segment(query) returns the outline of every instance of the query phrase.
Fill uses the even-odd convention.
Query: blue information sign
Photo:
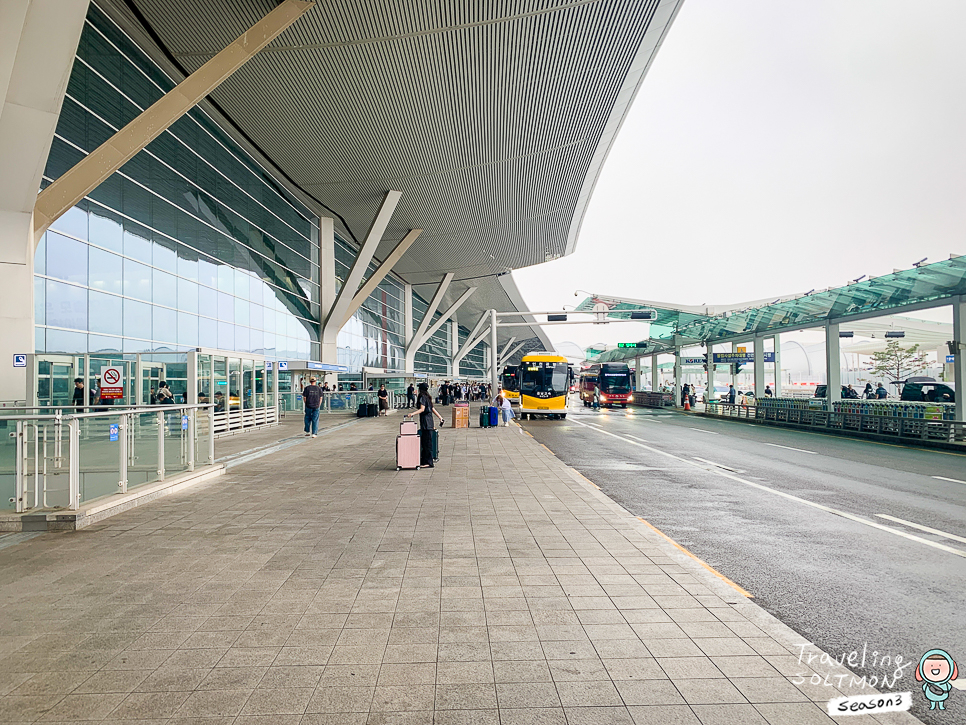
[[[948,355],[947,353],[945,360],[946,363],[950,364],[955,363],[955,356],[953,355]]]
[[[181,429],[186,431],[188,428],[188,420],[189,420],[187,415],[183,415],[181,419]]]
[[[109,427],[109,431],[110,441],[115,442],[113,441],[118,441],[119,437],[119,424],[111,424]]]

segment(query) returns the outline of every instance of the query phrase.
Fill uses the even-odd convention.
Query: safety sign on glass
[[[111,424],[109,427],[109,433],[110,441],[115,442],[113,441],[118,441],[119,435],[119,424]]]
[[[273,369],[273,362],[267,360],[266,365],[266,370],[268,371],[272,371]]]
[[[16,368],[26,367],[27,354],[13,354],[13,367]]]
[[[100,397],[103,399],[119,399],[124,397],[124,371],[122,367],[109,367],[101,369],[101,378]]]
[[[181,419],[181,429],[186,431],[188,428],[188,417],[187,415],[183,415]]]

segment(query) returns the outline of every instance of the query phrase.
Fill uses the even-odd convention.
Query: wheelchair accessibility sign
[[[109,428],[109,433],[110,441],[114,442],[119,440],[119,424],[111,424]]]

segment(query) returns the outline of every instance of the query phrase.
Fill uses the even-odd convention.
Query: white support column
[[[32,354],[35,350],[34,315],[34,261],[35,251],[33,211],[88,8],[89,0],[1,0],[0,5],[0,340],[0,401],[27,401],[27,368],[12,367],[14,354]]]
[[[497,324],[497,314],[495,309],[490,309],[490,353],[491,365],[490,376],[492,388],[494,395],[499,388],[499,373],[497,367],[497,352],[498,348],[497,335],[498,331]]]
[[[706,397],[708,401],[713,401],[717,399],[715,393],[715,368],[714,361],[713,344],[707,343],[706,347],[707,363],[707,374]]]
[[[507,352],[506,349],[500,359],[500,365],[501,369],[508,364],[510,359],[519,351],[521,350],[526,343],[526,341],[517,343],[517,344]]]
[[[674,403],[675,407],[679,407],[681,403],[682,377],[681,356],[681,347],[674,347],[674,366],[673,370],[674,374]]]
[[[641,381],[642,377],[641,373],[640,356],[635,357],[635,363],[634,367],[635,371],[635,381],[634,390],[638,392],[641,388]]]
[[[774,385],[773,392],[775,397],[780,397],[782,388],[781,350],[780,347],[780,335],[775,335],[772,339],[773,343],[774,359],[773,370],[774,368]]]
[[[509,339],[500,353],[498,357],[498,366],[502,368],[506,363],[507,354],[513,344],[516,340],[515,336]]]
[[[651,392],[658,392],[660,387],[658,355],[656,353],[651,355]]]
[[[756,398],[764,397],[765,383],[764,343],[764,337],[756,336],[754,340],[754,390]]]
[[[966,380],[966,297],[960,296],[953,304],[953,341],[955,345],[953,368],[953,380],[956,387],[955,410],[955,420],[962,422],[966,421]]]
[[[486,311],[481,316],[477,323],[467,338],[466,342],[461,346],[456,354],[454,361],[454,366],[458,369],[465,356],[481,342],[487,333],[483,328],[485,324],[489,321],[489,315]]]
[[[412,340],[414,331],[413,326],[413,286],[410,284],[404,284],[404,345],[408,348]]]
[[[320,360],[325,363],[338,364],[337,343],[338,330],[331,338],[325,334],[325,317],[332,308],[336,298],[335,236],[334,231],[334,219],[327,217],[321,217],[319,234],[320,252],[320,305],[322,320],[322,333],[320,337]]]
[[[735,367],[734,363],[730,365],[731,379],[731,384],[737,391],[737,375],[734,373]],[[737,344],[733,342],[731,344],[731,352],[734,353],[737,351]]]
[[[375,252],[379,245],[386,227],[401,196],[400,191],[389,191],[385,195],[364,242],[332,306],[328,312],[323,330],[324,336],[334,342],[343,325],[345,315],[353,301]]]
[[[841,365],[839,329],[839,323],[827,323],[825,327],[826,339],[826,379],[827,387],[826,398],[828,405],[828,410],[833,411],[833,403],[841,399]]]
[[[339,329],[345,326],[353,315],[364,303],[388,274],[422,232],[422,229],[412,229],[393,249],[366,280],[354,295],[344,313]]]
[[[476,291],[477,287],[470,287],[443,313],[435,323],[429,324],[453,276],[452,272],[448,273],[438,287],[436,293],[410,343],[406,350],[406,372],[414,372],[414,360],[417,352],[456,312]]]
[[[448,362],[449,375],[456,377],[460,375],[458,367],[453,366],[459,348],[458,337],[458,324],[456,319],[452,319],[448,327],[449,331],[449,355]]]

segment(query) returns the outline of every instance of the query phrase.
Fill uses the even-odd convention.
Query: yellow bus
[[[571,374],[566,357],[551,353],[532,353],[524,356],[519,369],[521,414],[531,418],[538,415],[561,419],[566,417]]]
[[[502,373],[502,386],[503,396],[513,404],[519,404],[520,400],[519,383],[519,366],[511,365],[513,366],[505,366]]]

